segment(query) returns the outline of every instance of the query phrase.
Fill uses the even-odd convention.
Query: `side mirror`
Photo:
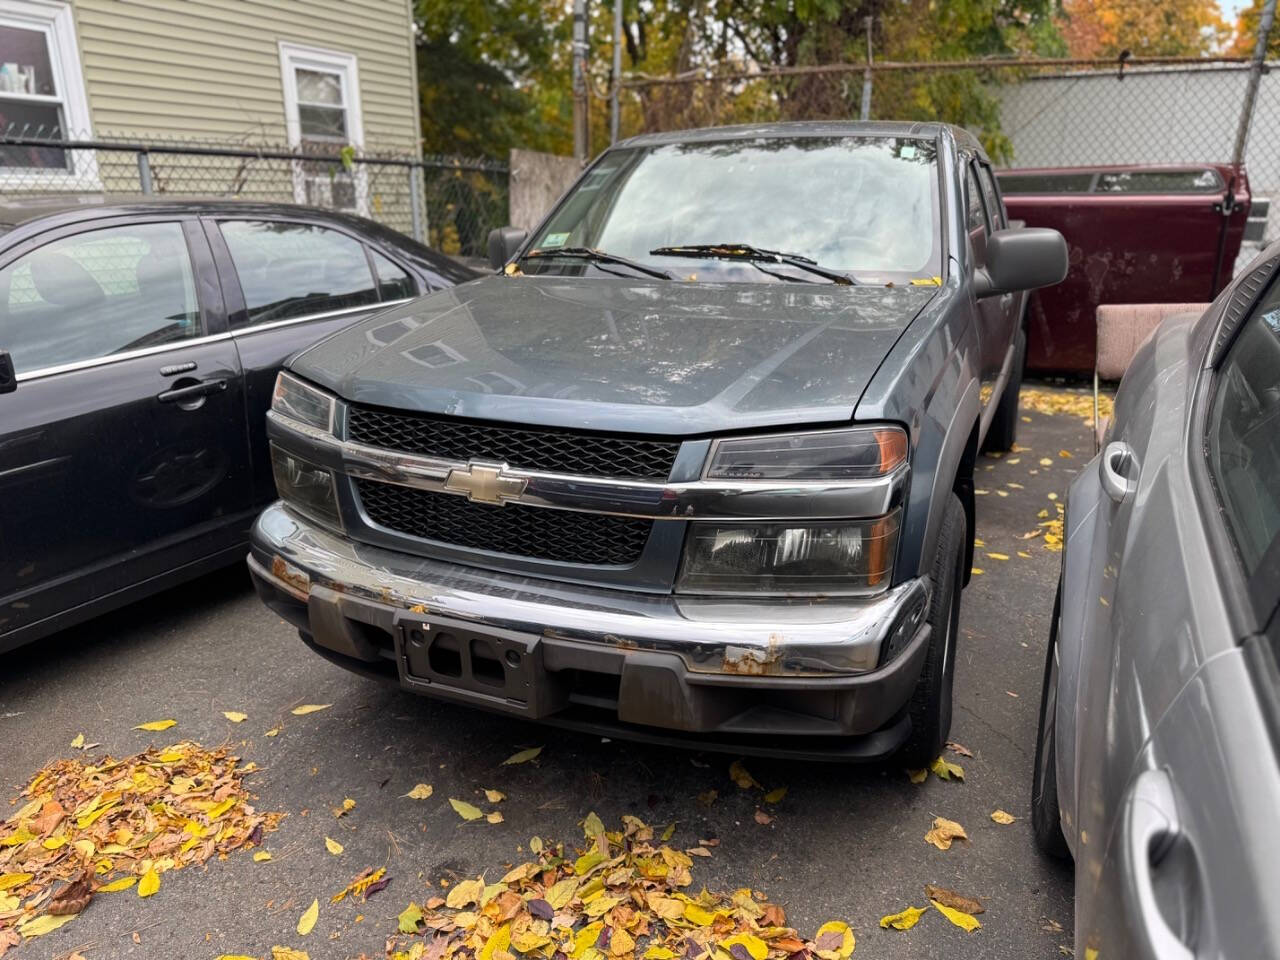
[[[0,394],[15,392],[17,385],[16,373],[9,351],[0,350]]]
[[[524,243],[527,237],[527,231],[516,227],[507,226],[496,228],[489,233],[487,244],[488,259],[491,266],[496,270],[500,270]]]
[[[975,275],[976,294],[979,298],[1048,286],[1061,282],[1066,276],[1068,269],[1068,252],[1064,237],[1056,230],[1045,227],[996,230],[987,239],[985,268],[978,270]]]

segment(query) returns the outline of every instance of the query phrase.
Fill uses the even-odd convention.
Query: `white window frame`
[[[337,74],[340,80],[346,117],[348,145],[354,147],[358,155],[363,152],[364,138],[358,67],[358,60],[355,54],[280,41],[279,50],[287,136],[290,147],[299,148],[302,143],[296,72],[299,68]],[[352,174],[356,197],[356,213],[368,217],[369,199],[367,171],[358,164]],[[306,176],[301,163],[294,163],[293,180],[295,201],[303,205],[307,202]]]
[[[92,139],[93,135],[72,9],[67,0],[6,0],[0,7],[0,26],[37,31],[46,35],[56,95],[51,96],[5,93],[6,98],[62,107],[64,138]],[[95,150],[69,150],[70,169],[0,167],[0,189],[19,189],[97,191],[102,189]]]

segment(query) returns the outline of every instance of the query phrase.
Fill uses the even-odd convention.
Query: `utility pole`
[[[587,73],[587,0],[573,0],[572,54],[573,124],[574,155],[580,164],[585,165],[588,159],[589,139]]]
[[[1255,106],[1261,76],[1265,62],[1268,39],[1275,18],[1276,0],[1267,0],[1262,10],[1251,68],[1239,122],[1232,161],[1233,167],[1238,172],[1243,163]]]
[[[623,0],[614,0],[613,50],[612,67],[612,76],[610,100],[611,111],[610,120],[610,144],[618,142],[620,118],[619,89],[621,77],[621,55],[623,20]]]
[[[865,16],[864,23],[866,34],[866,40],[867,52],[864,72],[860,114],[860,118],[863,122],[870,120],[870,112],[872,92],[872,36],[873,16]]]

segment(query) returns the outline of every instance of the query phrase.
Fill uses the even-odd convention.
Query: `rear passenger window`
[[[382,300],[387,301],[409,298],[416,295],[416,285],[411,277],[403,269],[386,257],[375,251],[371,250]]]
[[[380,298],[361,243],[343,233],[310,224],[275,221],[228,220],[220,223],[245,299],[247,317],[237,322],[239,326],[272,322],[373,304]]]
[[[1238,336],[1221,368],[1209,416],[1210,466],[1231,532],[1250,580],[1263,573],[1266,566],[1280,570],[1277,542],[1280,538],[1280,284],[1274,284]]]
[[[0,271],[0,346],[10,352],[17,372],[30,371],[188,339],[203,334],[191,264],[181,224],[172,222],[138,224],[93,230],[52,241],[22,257]]]

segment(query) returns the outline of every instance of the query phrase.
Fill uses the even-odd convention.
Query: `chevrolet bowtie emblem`
[[[502,467],[477,464],[470,464],[465,468],[454,468],[450,470],[444,485],[446,490],[457,493],[465,493],[469,501],[497,505],[519,498],[528,485],[528,480],[505,475]]]

